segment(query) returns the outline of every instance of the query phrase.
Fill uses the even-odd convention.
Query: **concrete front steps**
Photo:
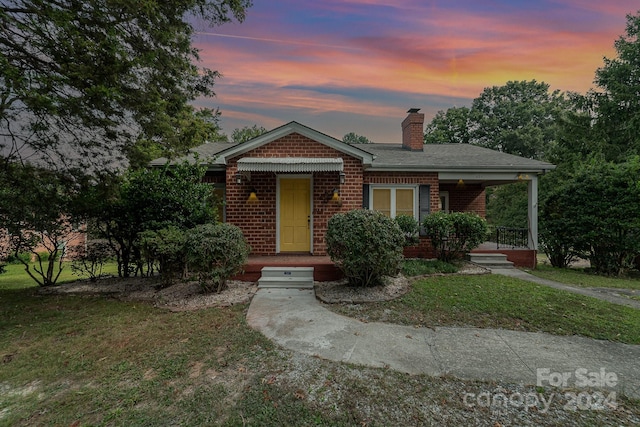
[[[467,256],[467,260],[483,267],[490,268],[500,268],[505,269],[514,268],[514,263],[507,260],[507,255],[498,253],[468,253]]]
[[[313,289],[314,285],[314,267],[263,267],[261,270],[261,276],[258,282],[258,288],[285,288],[308,289]]]

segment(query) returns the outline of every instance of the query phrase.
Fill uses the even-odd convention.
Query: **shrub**
[[[417,245],[419,242],[419,222],[414,217],[407,215],[398,215],[395,219],[403,233],[405,238],[405,241],[403,245],[405,247]]]
[[[579,164],[570,172],[557,178],[549,177],[550,185],[541,204],[540,219],[541,241],[545,250],[550,250],[551,255],[557,255],[555,265],[564,266],[571,255],[576,254],[588,258],[596,273],[606,275],[619,275],[631,266],[634,258],[640,251],[640,157],[632,157],[626,163],[616,164],[604,162],[596,157],[584,163]]]
[[[147,231],[140,233],[140,243],[142,255],[147,262],[147,273],[152,274],[154,270],[153,265],[157,264],[163,285],[167,286],[173,282],[176,278],[185,275],[186,265],[186,232],[175,227],[171,226],[157,231]]]
[[[208,224],[200,225],[188,231],[186,240],[187,260],[190,269],[198,272],[199,281],[204,291],[209,292],[220,292],[225,289],[227,280],[234,275],[242,271],[242,267],[247,261],[250,249],[240,229],[236,226],[224,223]]]
[[[8,264],[21,264],[30,263],[32,260],[32,254],[28,252],[20,252],[16,254],[10,254],[6,257],[5,262]]]
[[[42,262],[47,262],[50,260],[51,256],[50,252],[45,251],[41,251],[36,253],[36,260],[40,260]],[[58,261],[61,255],[60,252],[56,252],[53,257],[53,261]],[[64,249],[61,251],[64,252]]]
[[[476,214],[459,212],[450,213],[436,212],[426,217],[423,222],[423,227],[427,236],[429,237],[436,253],[437,258],[443,261],[449,262],[455,259],[459,259],[466,253],[477,247],[483,242],[486,237],[488,228],[485,220]]]
[[[72,248],[72,252],[76,256],[71,265],[72,272],[76,275],[88,275],[91,282],[95,282],[100,278],[104,276],[102,272],[105,263],[114,257],[115,253],[106,240],[93,240],[87,242],[86,246],[80,245]]]
[[[384,277],[398,274],[403,257],[403,245],[405,241],[405,237],[397,222],[377,211],[365,210],[354,210],[346,213],[339,213],[330,218],[326,235],[327,250],[332,260],[343,272],[348,279],[350,284],[356,286],[374,286],[382,283]]]

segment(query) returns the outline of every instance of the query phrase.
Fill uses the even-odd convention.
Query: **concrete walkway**
[[[594,379],[602,378],[602,373],[613,373],[616,377],[615,385],[610,380],[606,391],[613,391],[640,398],[640,346],[629,345],[574,336],[556,336],[548,334],[489,329],[440,327],[433,329],[378,323],[366,323],[331,312],[318,303],[313,290],[277,289],[260,289],[253,298],[247,314],[248,324],[281,346],[294,351],[335,361],[375,367],[386,367],[411,374],[450,375],[465,379],[536,384],[538,369],[546,369],[542,384],[547,385],[562,373],[567,377],[566,386],[580,388],[580,376],[575,374],[577,369]]]
[[[598,288],[581,288],[541,278],[517,269],[498,269],[492,268],[491,271],[494,274],[499,274],[512,277],[531,282],[578,294],[595,298],[613,303],[630,307],[640,309],[640,301],[628,298],[620,294],[623,293],[640,296],[640,292],[633,290],[624,290],[626,289],[615,290],[609,289],[605,290]]]

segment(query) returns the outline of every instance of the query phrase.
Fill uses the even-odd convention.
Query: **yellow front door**
[[[310,178],[283,179],[280,180],[280,252],[310,252],[310,230],[311,226],[310,221]]]

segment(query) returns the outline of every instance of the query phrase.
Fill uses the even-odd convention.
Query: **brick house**
[[[402,123],[402,144],[348,144],[296,122],[290,122],[244,143],[210,143],[194,148],[186,159],[194,160],[196,154],[207,166],[206,182],[210,182],[224,201],[220,214],[221,220],[240,226],[252,248],[252,255],[274,255],[297,254],[326,255],[325,234],[329,218],[334,214],[360,208],[377,209],[393,217],[400,214],[409,214],[418,219],[438,210],[473,212],[485,216],[485,187],[526,180],[529,191],[529,235],[527,247],[518,254],[508,254],[518,265],[534,265],[537,246],[537,177],[555,167],[550,164],[466,144],[423,145],[424,114],[412,108]],[[419,246],[408,249],[408,255],[427,257],[433,256],[428,240],[423,238]],[[164,165],[167,159],[156,159],[152,165]]]

